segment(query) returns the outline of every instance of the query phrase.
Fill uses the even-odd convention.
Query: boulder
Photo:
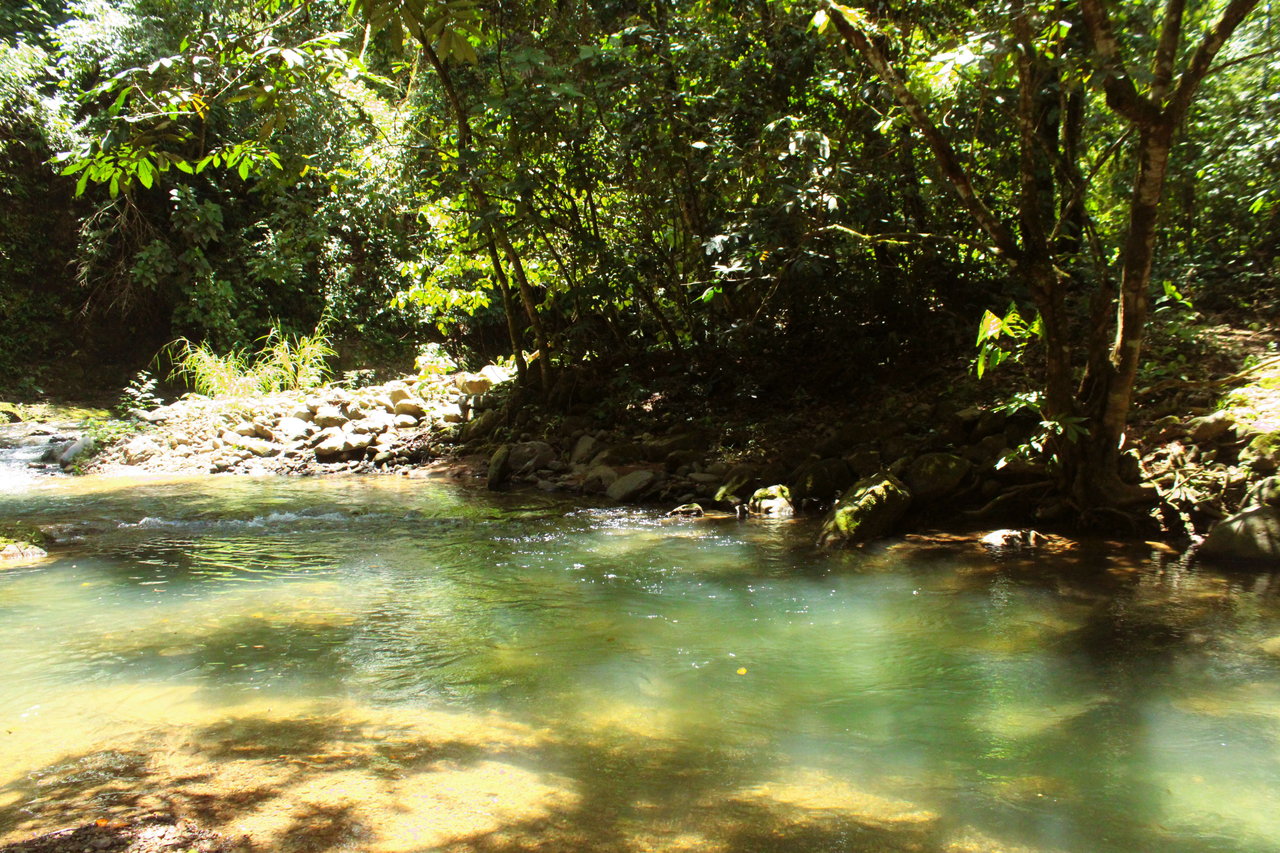
[[[486,376],[481,374],[463,372],[456,375],[454,379],[455,387],[466,395],[478,395],[487,392],[492,386],[492,381]]]
[[[1218,411],[1207,415],[1193,418],[1187,422],[1186,428],[1189,439],[1195,444],[1206,444],[1213,443],[1228,436],[1232,432],[1235,422],[1233,417],[1227,411]]]
[[[802,463],[788,478],[792,500],[797,507],[805,501],[829,502],[853,484],[856,478],[849,465],[843,459],[832,457]]]
[[[491,387],[502,384],[509,381],[514,377],[511,371],[497,365],[489,364],[481,369],[480,374],[489,381]]]
[[[548,443],[541,441],[528,441],[512,445],[510,451],[510,464],[513,474],[519,475],[528,474],[546,467],[556,459],[556,452]]]
[[[472,441],[485,438],[492,434],[502,422],[502,416],[498,409],[490,409],[478,415],[463,428],[461,438],[465,441]]]
[[[695,433],[681,433],[658,438],[647,442],[645,452],[648,457],[654,461],[660,461],[666,458],[669,454],[679,451],[701,451],[705,450],[707,443],[705,438]]]
[[[511,472],[511,445],[503,444],[493,454],[490,459],[487,472],[487,487],[492,490],[500,489],[507,483]]]
[[[84,461],[96,450],[96,441],[90,436],[82,436],[73,442],[60,453],[57,459],[58,464],[65,469],[74,466],[77,462]]]
[[[586,464],[604,450],[604,444],[592,435],[583,435],[576,442],[570,454],[569,461],[571,465],[577,465]]]
[[[616,479],[606,490],[607,497],[619,502],[624,502],[638,498],[658,481],[659,476],[655,471],[648,469],[639,469]]]
[[[1268,473],[1275,472],[1280,466],[1280,432],[1256,434],[1245,448],[1241,450],[1239,455],[1240,463],[1254,471],[1262,473]]]
[[[841,547],[870,541],[887,535],[910,507],[912,496],[906,485],[890,474],[882,472],[860,480],[832,509],[824,521],[819,543],[822,547]]]
[[[589,469],[583,477],[581,488],[587,493],[602,493],[619,478],[617,471],[611,467],[603,465],[597,465]]]
[[[761,484],[758,467],[744,463],[735,466],[728,470],[724,475],[723,483],[716,492],[715,501],[735,505],[745,503]]]
[[[1198,554],[1205,559],[1256,563],[1280,566],[1280,507],[1273,505],[1252,506],[1223,520],[1213,527]]]
[[[647,460],[646,450],[645,446],[638,443],[625,443],[608,448],[592,458],[592,465],[628,465]]]
[[[931,453],[920,456],[910,463],[903,477],[913,496],[920,501],[933,501],[951,494],[957,490],[971,470],[971,463],[967,460],[949,453]]]
[[[846,461],[853,474],[858,478],[867,477],[883,469],[882,457],[878,451],[870,449],[860,449],[846,457]]]
[[[790,489],[784,485],[774,485],[755,490],[749,502],[748,508],[751,513],[760,515],[783,516],[791,516],[795,512]]]

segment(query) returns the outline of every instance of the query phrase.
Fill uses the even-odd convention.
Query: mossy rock
[[[1264,473],[1273,473],[1280,467],[1280,432],[1270,432],[1257,434],[1240,453],[1239,457],[1242,464],[1257,472]]]
[[[741,464],[733,467],[726,473],[722,484],[717,491],[714,497],[717,502],[735,505],[745,503],[761,484],[759,470],[755,465]]]
[[[854,485],[849,493],[834,506],[824,522],[819,542],[822,547],[840,547],[868,542],[887,535],[908,510],[912,501],[911,492],[903,482],[888,472],[882,472],[863,479]]]
[[[904,475],[904,479],[914,496],[920,501],[933,501],[947,496],[956,491],[969,473],[973,465],[968,460],[949,453],[930,453],[921,456],[911,462]]]
[[[791,474],[789,481],[793,500],[798,503],[807,500],[826,502],[832,500],[855,482],[856,478],[848,463],[841,459],[835,457],[810,461],[802,464]]]
[[[783,516],[789,516],[795,513],[791,492],[787,486],[779,484],[757,489],[753,494],[747,507],[751,513],[760,515]]]

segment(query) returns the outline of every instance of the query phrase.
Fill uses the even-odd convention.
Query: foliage
[[[216,352],[208,343],[194,343],[184,337],[167,346],[166,355],[173,363],[172,378],[180,379],[198,393],[211,397],[240,396],[317,387],[330,377],[329,361],[336,354],[322,327],[318,327],[311,335],[287,336],[274,325],[268,334],[259,339],[259,351],[235,350],[225,354]]]

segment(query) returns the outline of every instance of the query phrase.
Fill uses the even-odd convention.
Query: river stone
[[[629,465],[647,460],[646,449],[642,444],[631,442],[610,447],[602,451],[592,458],[592,465]]]
[[[577,440],[569,458],[570,465],[584,465],[604,450],[604,444],[592,435],[583,435]]]
[[[715,494],[715,501],[734,505],[744,503],[761,485],[759,473],[759,469],[755,466],[743,463],[733,467],[725,473],[723,483]]]
[[[96,441],[90,436],[82,436],[60,453],[57,460],[59,465],[64,468],[69,468],[93,453],[96,448]]]
[[[487,392],[493,384],[486,375],[463,372],[455,375],[454,384],[457,389],[468,395],[478,395]]]
[[[1256,472],[1265,473],[1271,473],[1280,468],[1280,432],[1260,433],[1251,439],[1249,443],[1239,454],[1241,464]]]
[[[35,545],[24,542],[11,542],[0,549],[0,562],[15,562],[41,559],[48,556],[45,550]]]
[[[284,448],[272,442],[252,436],[242,436],[237,437],[233,442],[235,446],[247,450],[254,455],[260,457],[274,455],[280,452]]]
[[[498,410],[492,409],[479,414],[463,428],[461,438],[465,441],[472,441],[485,438],[492,434],[502,422],[502,415]]]
[[[838,547],[867,542],[885,536],[909,509],[912,497],[906,485],[892,475],[884,472],[860,480],[832,509],[824,521],[819,543],[822,547]]]
[[[346,448],[346,436],[341,429],[335,426],[325,428],[318,434],[314,448],[317,459],[331,459],[342,454]]]
[[[413,428],[419,423],[419,418],[409,414],[395,414],[393,422],[394,428],[400,430]]]
[[[748,508],[751,513],[760,515],[785,516],[791,516],[795,513],[790,489],[784,485],[774,485],[755,490],[749,502]]]
[[[672,453],[681,451],[700,452],[705,450],[707,443],[704,437],[695,433],[680,433],[652,440],[646,443],[646,453],[654,462],[663,460]]]
[[[315,424],[323,429],[328,428],[340,427],[348,422],[349,418],[343,414],[338,406],[330,404],[323,404],[315,412],[313,419]]]
[[[1201,558],[1262,563],[1280,566],[1280,508],[1272,505],[1251,507],[1223,520],[1213,527],[1199,552]]]
[[[1218,411],[1207,415],[1193,418],[1187,422],[1186,427],[1190,439],[1193,443],[1200,444],[1213,443],[1225,437],[1231,432],[1235,422],[1233,417],[1227,411]]]
[[[1246,506],[1253,505],[1268,505],[1280,507],[1280,477],[1274,476],[1269,476],[1257,482],[1249,489],[1244,503]]]
[[[398,400],[395,404],[394,413],[397,415],[410,415],[416,418],[421,418],[425,415],[426,410],[422,401],[411,397]]]
[[[583,477],[582,486],[583,491],[590,493],[598,493],[603,492],[619,478],[617,471],[611,467],[603,465],[597,465],[590,468]]]
[[[274,428],[274,433],[279,440],[286,441],[295,441],[310,434],[315,427],[307,420],[290,415],[281,418]]]
[[[823,502],[831,501],[855,482],[856,478],[849,465],[843,459],[832,457],[803,463],[787,478],[790,484],[792,501],[798,506],[804,501],[809,500]]]
[[[639,469],[618,478],[606,490],[607,496],[613,500],[623,502],[637,498],[658,480],[658,473],[648,469]]]
[[[884,467],[881,455],[878,451],[871,449],[860,449],[846,457],[846,461],[853,474],[858,478],[863,478],[876,473]]]
[[[487,487],[492,490],[501,489],[509,479],[511,471],[511,459],[512,447],[508,444],[502,444],[491,456],[487,471]]]
[[[513,473],[518,474],[527,474],[547,466],[556,458],[556,452],[548,443],[541,441],[525,441],[511,446],[510,455],[510,462]]]
[[[932,501],[946,496],[956,491],[971,470],[971,463],[967,460],[948,453],[930,453],[919,457],[909,464],[903,478],[915,498],[921,501]]]
[[[123,447],[123,453],[124,461],[129,465],[138,465],[152,458],[161,451],[160,447],[152,438],[145,436],[140,436],[133,439]]]

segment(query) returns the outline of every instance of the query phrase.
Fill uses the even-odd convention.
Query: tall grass
[[[321,323],[311,335],[290,336],[283,333],[275,326],[257,342],[257,352],[242,349],[223,354],[215,352],[207,343],[195,343],[181,337],[165,348],[173,367],[169,377],[182,380],[195,392],[212,397],[241,396],[317,387],[332,376],[328,361],[336,354]]]

